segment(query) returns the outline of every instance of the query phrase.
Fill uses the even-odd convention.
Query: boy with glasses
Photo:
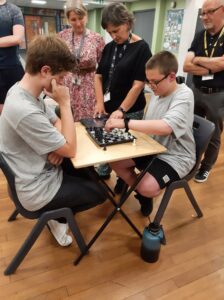
[[[199,170],[195,177],[195,182],[205,182],[208,178],[210,172],[218,157],[221,141],[221,134],[223,130],[224,95],[224,14],[224,0],[205,0],[202,7],[200,15],[205,29],[196,34],[185,60],[184,67],[184,71],[193,74],[193,89],[195,101],[195,114],[199,115],[206,118],[215,124],[215,131],[213,135],[206,151]]]
[[[124,128],[139,131],[148,134],[161,144],[167,148],[166,152],[158,155],[154,158],[147,156],[111,163],[111,166],[115,171],[128,185],[132,185],[136,179],[135,168],[142,170],[152,161],[151,165],[147,172],[137,186],[136,190],[137,194],[135,196],[139,201],[141,205],[141,211],[144,216],[148,216],[151,212],[153,208],[152,198],[158,196],[163,188],[173,181],[177,180],[187,175],[193,167],[195,163],[195,144],[192,131],[193,119],[193,110],[194,102],[192,91],[184,84],[176,84],[176,75],[178,68],[178,64],[174,55],[167,51],[162,51],[153,56],[146,64],[146,77],[154,95],[150,101],[144,120],[116,119],[111,117],[106,124],[106,128],[108,131],[114,128]]]

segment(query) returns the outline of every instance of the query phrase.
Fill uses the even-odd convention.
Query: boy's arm
[[[172,129],[165,121],[161,120],[135,120],[131,119],[130,121],[129,119],[128,125],[129,129],[137,131],[148,134],[159,135],[169,135],[171,134],[173,130]],[[110,118],[106,123],[105,129],[109,131],[113,129],[114,128],[125,128],[125,124],[124,119],[116,119]]]
[[[58,119],[54,125],[58,128],[61,133],[64,137],[66,141],[66,143],[61,147],[54,151],[54,153],[64,157],[74,157],[76,153],[76,134],[75,129],[72,112],[71,109],[69,91],[67,87],[60,85],[57,84],[55,79],[53,79],[52,82],[52,92],[45,91],[46,94],[53,99],[59,104],[61,116],[61,120]],[[61,130],[59,129],[61,126]]]

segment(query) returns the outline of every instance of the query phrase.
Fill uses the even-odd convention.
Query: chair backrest
[[[194,167],[191,171],[191,172],[184,178],[188,180],[190,179],[194,176],[198,169],[203,155],[207,148],[215,129],[215,124],[210,121],[197,115],[194,115],[193,129],[193,133],[196,145],[196,163]]]
[[[11,200],[13,201],[19,213],[25,217],[25,218],[34,219],[38,218],[40,215],[40,213],[38,212],[34,212],[26,210],[21,204],[18,198],[15,185],[15,175],[14,173],[7,163],[3,156],[1,152],[0,153],[0,167],[2,170],[8,183],[10,190],[11,194],[10,195]]]

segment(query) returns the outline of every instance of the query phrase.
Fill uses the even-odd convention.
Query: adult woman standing
[[[111,36],[113,40],[105,46],[95,77],[95,88],[97,104],[96,106],[95,115],[100,115],[106,113],[112,113],[113,117],[118,118],[122,118],[124,113],[130,118],[135,119],[142,119],[146,102],[143,90],[146,77],[145,72],[145,64],[152,55],[148,45],[142,38],[131,32],[134,22],[134,17],[122,3],[111,3],[103,9],[101,25]],[[104,168],[101,167],[98,169],[99,175],[103,176],[107,174]]]
[[[94,77],[97,63],[99,62],[105,44],[103,38],[98,34],[86,28],[87,20],[87,10],[81,1],[71,1],[67,2],[65,11],[68,21],[71,26],[71,28],[66,29],[59,33],[59,35],[66,43],[71,51],[77,59],[77,67],[75,72],[67,75],[65,79],[65,85],[69,87],[71,98],[71,105],[73,113],[74,121],[77,121],[83,118],[93,117],[96,102],[94,88]]]

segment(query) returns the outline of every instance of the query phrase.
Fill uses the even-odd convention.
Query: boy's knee
[[[141,181],[138,185],[137,189],[140,194],[147,197],[154,197],[158,196],[158,195],[160,192],[160,188],[156,185],[150,184],[146,182],[142,182],[141,184]]]

